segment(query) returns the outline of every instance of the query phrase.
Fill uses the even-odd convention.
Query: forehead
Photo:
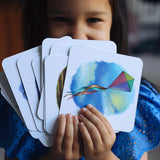
[[[110,9],[110,5],[109,0],[48,0],[48,11],[53,11],[51,10],[58,11],[75,12],[75,13],[80,11],[89,10],[87,11],[99,10],[108,11],[106,10]]]

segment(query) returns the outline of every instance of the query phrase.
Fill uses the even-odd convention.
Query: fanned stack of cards
[[[32,137],[39,139],[44,146],[51,146],[54,136],[56,121],[59,114],[65,114],[70,113],[74,115],[78,115],[79,110],[88,104],[91,104],[97,108],[110,122],[115,132],[123,131],[125,132],[129,132],[133,129],[134,125],[137,102],[141,78],[143,62],[139,58],[118,54],[117,52],[115,43],[108,41],[84,40],[74,40],[69,36],[58,39],[54,38],[48,38],[43,41],[42,45],[7,58],[3,60],[2,64],[4,72],[0,72],[0,84],[1,92],[11,106],[13,107],[24,123]],[[62,96],[58,97],[58,89],[62,89]],[[64,87],[62,88],[61,75],[63,75],[64,83]],[[66,70],[66,74],[61,74]]]

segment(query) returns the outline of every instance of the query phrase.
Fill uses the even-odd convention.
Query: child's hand
[[[78,125],[79,121],[77,117],[70,114],[67,115],[60,115],[59,117],[59,121],[56,133],[55,132],[54,142],[52,147],[50,150],[48,157],[49,157],[48,160],[78,160],[80,157],[81,159],[79,134]]]
[[[109,122],[97,109],[90,105],[87,105],[87,108],[82,108],[79,115],[80,122],[79,125],[80,131],[82,138],[84,150],[84,157],[88,160],[107,160],[112,159],[110,160],[119,159],[112,153],[111,149],[115,141],[116,137],[114,131]]]

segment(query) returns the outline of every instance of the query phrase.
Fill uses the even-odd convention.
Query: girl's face
[[[111,8],[109,1],[110,0],[48,0],[48,12],[49,28],[49,32],[50,36],[55,38],[59,38],[63,36],[70,36],[74,39],[79,39],[100,40],[110,40],[110,33],[112,21],[112,17]]]

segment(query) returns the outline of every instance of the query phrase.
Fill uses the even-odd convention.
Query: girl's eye
[[[68,22],[70,20],[66,17],[56,17],[51,19],[54,21],[59,22]]]
[[[96,23],[102,21],[98,18],[90,18],[86,20],[88,21],[86,22],[92,23]]]

